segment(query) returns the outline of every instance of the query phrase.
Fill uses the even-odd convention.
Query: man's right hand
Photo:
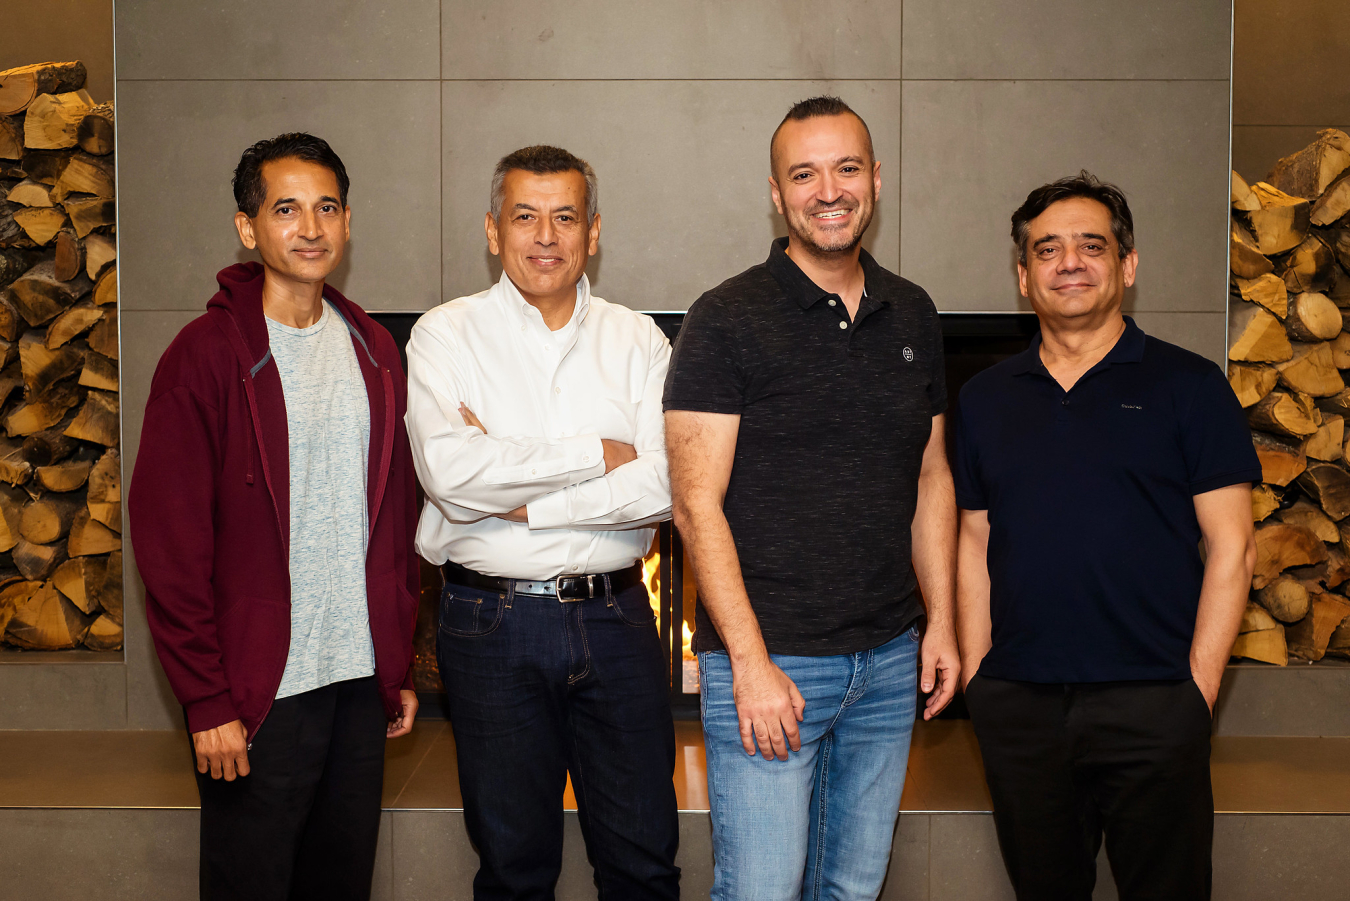
[[[788,749],[799,751],[801,746],[798,725],[804,717],[805,701],[793,681],[767,656],[762,661],[739,668],[733,667],[733,695],[738,715],[740,735],[747,754],[753,756],[756,752],[756,742],[765,759],[788,760]]]
[[[232,781],[238,776],[248,776],[250,769],[247,754],[247,732],[239,719],[211,729],[192,734],[198,772],[205,774],[209,770],[211,778]]]
[[[636,450],[632,445],[608,439],[601,439],[603,450],[606,475],[620,466],[633,461],[637,458]]]

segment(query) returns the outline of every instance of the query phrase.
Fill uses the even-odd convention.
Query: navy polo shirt
[[[1127,316],[1125,331],[1111,351],[1066,393],[1041,363],[1039,332],[1028,350],[977,374],[961,391],[957,413],[956,490],[960,508],[989,511],[988,566],[991,584],[992,646],[979,671],[993,677],[1043,683],[1190,679],[1189,655],[1203,575],[1193,496],[1233,484],[1261,481],[1262,474],[1245,417],[1221,370],[1210,360],[1144,334]]]

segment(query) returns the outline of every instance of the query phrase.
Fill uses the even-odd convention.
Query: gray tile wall
[[[1233,93],[1233,167],[1250,181],[1263,179],[1277,160],[1310,144],[1319,129],[1333,127],[1345,130],[1350,126],[1350,80],[1343,75],[1350,46],[1350,5],[1341,0],[1234,0]]]
[[[684,310],[702,291],[761,259],[780,228],[766,182],[768,135],[791,102],[824,90],[836,91],[868,118],[882,165],[883,192],[867,245],[880,261],[926,287],[941,310],[1019,310],[1006,221],[1027,191],[1044,181],[1085,167],[1121,185],[1135,202],[1142,269],[1128,306],[1146,329],[1220,360],[1225,298],[1229,11],[1228,0],[1138,0],[844,0],[827,6],[784,0],[638,0],[620,5],[593,0],[297,0],[194,4],[165,0],[118,0],[116,11],[125,461],[135,461],[142,410],[156,360],[178,329],[203,309],[219,268],[245,258],[233,233],[229,176],[244,146],[284,130],[307,129],[328,137],[352,174],[353,241],[334,283],[368,309],[420,310],[487,286],[496,273],[480,232],[492,163],[526,142],[558,142],[591,160],[599,171],[604,233],[591,273],[598,294],[643,310]],[[59,715],[33,723],[0,711],[0,728],[50,728],[87,715],[86,727],[173,728],[182,722],[147,640],[141,586],[128,553],[126,672],[84,697],[125,697],[122,719],[75,700]]]

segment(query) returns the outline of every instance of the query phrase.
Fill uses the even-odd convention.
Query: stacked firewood
[[[85,67],[78,62],[36,64],[0,72],[0,638],[5,645],[27,649],[118,649],[122,644],[121,491],[113,108],[84,92]]]

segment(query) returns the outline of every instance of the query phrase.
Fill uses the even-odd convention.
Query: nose
[[[833,172],[825,171],[817,183],[816,199],[823,205],[829,205],[841,199],[842,191]]]
[[[536,243],[546,246],[555,243],[556,237],[556,226],[551,216],[542,216],[539,220],[539,225],[536,234]]]
[[[308,239],[318,239],[321,235],[317,215],[313,209],[303,210],[300,222],[300,228],[299,233],[301,237]]]
[[[1063,273],[1070,273],[1079,271],[1085,268],[1083,261],[1076,247],[1069,243],[1060,259],[1057,271]]]

